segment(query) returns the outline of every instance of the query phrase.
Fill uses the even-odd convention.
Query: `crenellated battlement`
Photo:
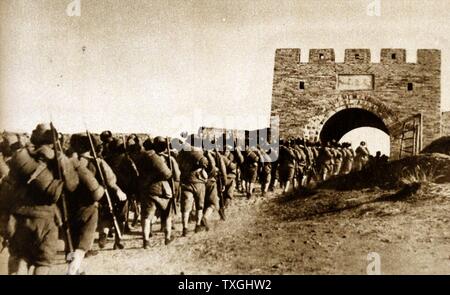
[[[380,64],[406,64],[407,54],[406,49],[396,48],[382,48],[380,54]],[[297,48],[284,48],[276,50],[276,55],[275,59],[276,64],[288,64],[293,65],[302,63],[305,64],[305,62],[301,62],[301,49]],[[343,63],[362,64],[367,64],[372,63],[371,56],[371,49],[366,49],[355,48],[351,49],[345,49],[344,59]],[[335,53],[334,49],[328,48],[323,49],[309,49],[309,59],[308,63],[319,64],[326,64],[335,63]],[[428,65],[432,66],[436,65],[440,65],[441,59],[441,54],[440,50],[434,49],[417,49],[417,63],[407,63],[412,64]]]
[[[312,63],[334,63],[335,61],[335,56],[334,49],[310,49],[309,54],[309,62]]]
[[[346,49],[345,52],[344,63],[370,63],[371,61],[371,54],[370,49]]]

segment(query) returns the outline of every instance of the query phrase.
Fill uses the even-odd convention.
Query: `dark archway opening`
[[[328,142],[333,140],[338,141],[346,134],[351,131],[358,128],[363,127],[371,127],[376,128],[383,131],[387,134],[389,134],[388,129],[380,117],[369,111],[363,109],[355,108],[350,108],[338,112],[328,119],[325,123],[321,131],[320,136],[320,140],[323,142]]]

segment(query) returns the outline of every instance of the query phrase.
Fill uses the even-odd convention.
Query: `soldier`
[[[134,163],[133,171],[130,176],[131,180],[131,187],[130,187],[133,191],[135,197],[131,199],[132,204],[135,212],[134,219],[131,226],[136,226],[138,221],[141,217],[140,202],[139,190],[138,185],[140,176],[136,161],[140,156],[143,146],[141,146],[140,139],[135,134],[131,134],[125,139],[124,137],[125,145],[124,144],[127,157],[130,161],[133,166]],[[144,149],[149,151],[153,149],[153,138],[149,137],[143,142],[149,146],[148,149],[144,147]],[[139,175],[136,179],[135,175]]]
[[[243,176],[244,164],[243,148],[240,143],[240,140],[237,138],[234,143],[234,150],[235,156],[237,156],[242,158],[242,160],[235,162],[237,163],[236,176],[235,186],[237,191],[240,193],[245,193],[244,182]],[[239,151],[239,156],[235,153]]]
[[[343,156],[342,149],[340,144],[336,143],[333,148],[334,159],[333,170],[333,176],[338,176],[340,173],[343,160]]]
[[[322,148],[320,150],[317,160],[320,166],[320,171],[321,181],[325,181],[329,179],[330,175],[332,174],[334,162],[334,157],[329,142],[323,144]]]
[[[370,153],[364,141],[361,141],[360,145],[359,145],[355,151],[356,155],[355,159],[355,163],[356,167],[355,166],[356,171],[361,171],[368,162]]]
[[[280,141],[279,162],[279,171],[280,183],[284,194],[288,192],[290,188],[290,184],[293,182],[295,171],[295,167],[296,163],[295,160],[295,156],[290,146],[289,142],[285,143],[284,141]]]
[[[178,205],[181,194],[181,184],[180,186],[181,172],[178,163],[176,160],[177,156],[177,152],[172,146],[170,142],[167,148],[167,143],[164,138],[160,137],[155,137],[154,142],[157,146],[156,148],[160,150],[165,149],[165,150],[159,154],[163,156],[169,168],[171,168],[172,173],[171,184],[172,192],[174,200],[172,204],[173,214],[176,215],[176,209]],[[162,230],[165,231],[164,227],[164,223],[162,223]],[[172,230],[176,228],[172,222],[172,224]],[[146,151],[148,149],[145,147]],[[173,188],[172,186],[173,182]]]
[[[139,173],[136,165],[130,156],[127,149],[125,137],[115,139],[110,143],[111,151],[115,156],[106,160],[111,162],[111,166],[113,170],[117,175],[119,187],[124,191],[128,198],[127,202],[122,204],[125,208],[122,210],[119,205],[118,212],[122,212],[124,219],[124,229],[125,233],[130,233],[131,231],[129,224],[129,220],[130,206],[134,211],[134,217],[132,226],[136,225],[140,215],[139,208],[137,201],[137,184]]]
[[[262,196],[266,196],[267,192],[268,192],[271,181],[272,165],[271,159],[268,153],[261,149],[260,150],[260,156],[261,154],[260,161],[260,171],[259,178],[261,185],[261,190]]]
[[[162,226],[165,228],[165,244],[167,245],[172,242],[171,230],[172,228],[172,207],[174,195],[170,186],[169,181],[173,174],[168,166],[165,157],[161,154],[165,152],[164,138],[155,139],[153,149],[147,150],[142,150],[136,146],[136,137],[132,137],[135,144],[127,144],[133,152],[130,155],[136,164],[139,175],[138,182],[138,193],[141,204],[141,220],[143,244],[143,249],[150,249],[149,240],[152,235],[151,230],[151,223],[158,211],[161,215]]]
[[[181,172],[179,166],[170,149],[170,145],[164,137],[158,136],[153,139],[153,149],[164,161],[164,163],[171,173],[171,177],[164,182],[163,183],[163,188],[169,189],[169,192],[165,192],[165,196],[170,198],[167,207],[161,206],[166,203],[162,201],[154,204],[159,204],[157,213],[161,218],[161,225],[165,235],[165,244],[167,245],[173,241],[171,233],[173,228],[172,221],[172,217],[176,211],[176,200],[179,193],[179,187]]]
[[[321,171],[321,169],[319,161],[319,156],[321,147],[321,143],[319,142],[312,142],[311,140],[310,145],[311,158],[310,175],[310,180],[314,180],[316,182],[321,181],[322,177],[322,175],[320,175]]]
[[[107,147],[108,153],[104,153],[104,159],[111,168],[117,179],[117,184],[126,195],[129,196],[136,193],[136,183],[138,174],[135,166],[131,159],[125,153],[125,149],[123,140],[116,138],[112,138],[108,143]],[[103,248],[106,246],[108,234],[113,226],[112,221],[112,217],[105,199],[102,199],[99,214],[99,247]],[[128,206],[128,197],[124,202],[117,198],[116,194],[111,195],[113,204],[114,212],[119,224],[121,232],[124,232],[128,224],[126,222],[126,218]],[[124,247],[121,243],[117,235],[116,234],[113,249],[123,249]],[[128,233],[130,230],[128,227]]]
[[[304,171],[304,176],[302,186],[304,187],[308,186],[315,173],[315,162],[314,153],[312,147],[312,143],[308,141],[309,142],[305,142],[303,149],[306,159],[306,165]]]
[[[244,158],[243,169],[243,177],[245,181],[245,191],[248,199],[250,199],[252,196],[254,188],[254,184],[256,183],[258,174],[258,164],[260,160],[260,156],[258,150],[253,147],[246,146],[246,149],[243,154]]]
[[[208,166],[206,171],[208,176],[208,179],[205,186],[205,204],[203,214],[203,219],[202,223],[207,231],[210,229],[209,220],[214,210],[218,210],[220,216],[222,220],[225,220],[225,215],[223,205],[223,201],[221,206],[220,194],[223,194],[224,186],[227,180],[227,176],[226,167],[221,155],[217,149],[211,151],[205,150],[204,155],[208,160]]]
[[[107,130],[108,131],[103,131],[100,135],[100,140],[102,141],[101,150],[101,154],[104,158],[108,156],[110,152],[110,148],[109,146],[110,144],[113,140],[114,139],[111,131]]]
[[[378,166],[381,162],[381,151],[377,151],[375,157],[374,156],[375,165]]]
[[[316,159],[317,160],[319,156],[321,147],[321,143],[319,142],[314,142],[316,143],[312,145],[312,150],[314,155],[314,159]]]
[[[4,133],[1,138],[2,140],[0,144],[1,153],[3,156],[6,162],[13,156],[16,151],[26,146],[30,143],[25,141],[24,141],[22,137],[21,138],[18,134],[10,133]]]
[[[293,148],[293,150],[296,160],[296,173],[295,171],[296,178],[294,179],[295,183],[295,187],[302,187],[304,184],[306,175],[307,157],[304,151],[304,143],[303,139],[297,139]]]
[[[352,170],[355,153],[351,147],[351,143],[343,143],[343,147],[342,152],[343,156],[341,172],[345,175],[345,174],[349,174]]]
[[[70,218],[70,226],[75,250],[68,268],[67,274],[72,275],[83,273],[82,268],[82,263],[86,254],[92,247],[99,218],[99,203],[104,199],[105,190],[109,190],[121,201],[126,201],[127,197],[119,187],[116,182],[117,180],[115,174],[105,160],[98,158],[98,164],[104,177],[106,183],[106,187],[99,183],[101,179],[95,160],[92,154],[92,148],[87,134],[75,134],[71,136],[70,143],[73,153],[71,159],[75,166],[80,180],[80,184],[74,192],[68,196],[68,210]],[[98,152],[100,144],[96,137],[92,137],[94,152]]]
[[[276,189],[278,185],[279,175],[279,166],[278,151],[271,149],[270,151],[270,155],[272,159],[271,168],[271,181],[269,187],[269,191],[273,191],[272,192]]]
[[[3,178],[7,176],[9,172],[9,168],[3,155],[4,154],[0,152],[0,185]]]
[[[56,157],[54,143],[53,131],[48,124],[39,124],[32,133],[30,146],[19,149],[12,157],[10,161],[10,172],[2,185],[2,203],[8,205],[2,206],[4,214],[8,214],[9,231],[8,232],[10,257],[8,264],[9,274],[27,274],[30,267],[34,266],[34,274],[39,275],[48,274],[56,254],[56,247],[58,239],[58,227],[61,223],[56,203],[64,190],[71,192],[78,186],[79,180],[74,167],[70,160],[61,153]],[[55,161],[59,161],[62,169],[63,180],[59,179]]]
[[[226,146],[223,157],[224,163],[226,168],[226,172],[227,178],[224,184],[225,188],[224,189],[224,209],[226,209],[231,203],[234,197],[234,191],[236,184],[238,169],[239,165],[243,163],[244,159],[240,150],[236,148],[234,151],[232,146]]]
[[[23,147],[23,146],[19,139],[19,136],[15,134],[3,134],[1,138],[0,147],[0,183],[1,185],[1,180],[7,176],[9,172],[9,167],[7,163],[16,150]]]
[[[188,233],[188,225],[190,213],[192,210],[195,201],[196,215],[196,223],[195,232],[199,232],[202,226],[203,212],[204,208],[206,184],[208,177],[206,170],[208,167],[208,160],[204,155],[202,149],[202,143],[199,137],[191,135],[185,143],[181,151],[179,151],[178,160],[181,172],[181,206],[183,230],[183,236],[186,237]]]
[[[4,133],[1,138],[0,149],[0,254],[7,245],[9,236],[8,228],[9,214],[8,209],[10,205],[8,202],[9,197],[7,189],[9,188],[8,183],[8,175],[10,170],[9,166],[9,162],[12,156],[16,150],[23,147],[18,135],[16,134],[10,134]],[[2,189],[2,183],[4,179],[6,184],[4,186],[5,191],[1,191]]]

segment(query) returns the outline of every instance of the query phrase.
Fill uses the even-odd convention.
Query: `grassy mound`
[[[354,172],[348,175],[340,176],[323,183],[318,187],[342,190],[360,189],[377,187],[385,189],[394,189],[416,183],[441,183],[450,182],[450,156],[438,153],[433,153],[429,154],[422,154],[397,160],[371,167],[359,172]]]
[[[434,141],[424,148],[421,153],[425,154],[430,153],[439,153],[443,154],[450,155],[450,136],[444,136]]]

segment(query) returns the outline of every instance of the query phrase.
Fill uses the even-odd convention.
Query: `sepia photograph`
[[[450,274],[450,2],[444,0],[344,0],[0,0],[0,275],[179,275],[172,288],[210,293],[222,290],[272,290],[272,280],[258,276],[299,275],[438,275]],[[231,275],[250,275],[253,280],[231,280]],[[216,284],[207,276],[225,276]],[[201,281],[188,277],[207,274]]]

